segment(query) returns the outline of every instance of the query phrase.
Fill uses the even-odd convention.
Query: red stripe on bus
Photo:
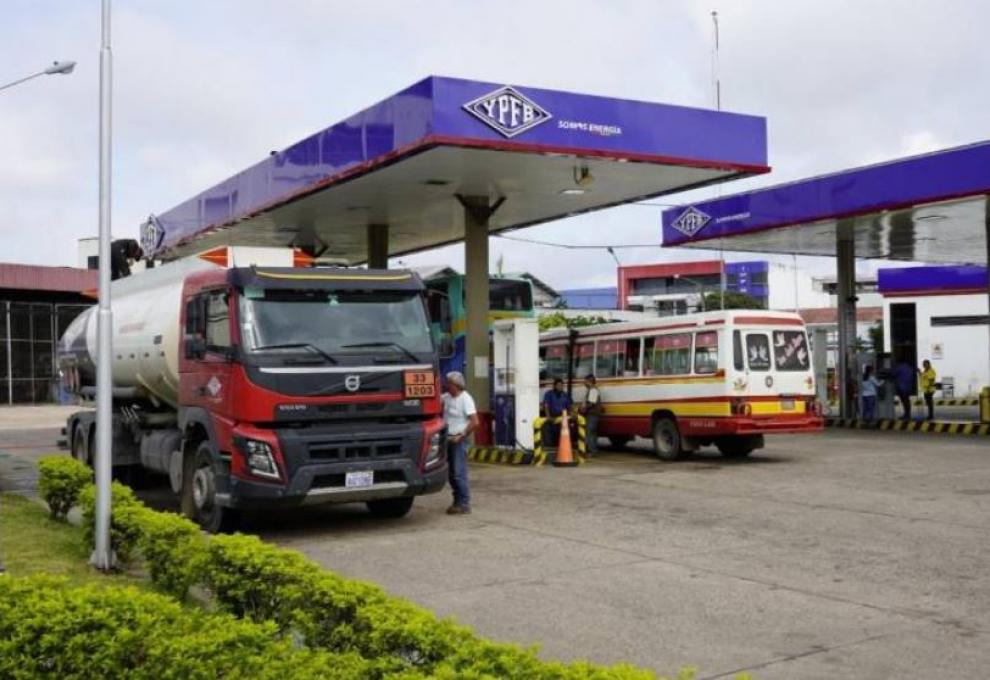
[[[805,325],[803,320],[799,319],[762,316],[740,316],[735,318],[736,324],[751,324],[780,325],[803,326]]]

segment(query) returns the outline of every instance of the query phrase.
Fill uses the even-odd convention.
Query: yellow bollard
[[[984,387],[981,392],[979,401],[980,407],[980,419],[981,423],[990,423],[990,387]]]

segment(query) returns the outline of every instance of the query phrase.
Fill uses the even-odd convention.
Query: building
[[[618,304],[620,309],[632,309],[644,311],[656,310],[660,315],[681,314],[700,309],[703,295],[721,291],[723,262],[719,260],[626,266],[618,267]],[[745,294],[757,300],[764,308],[782,310],[828,305],[827,294],[813,287],[811,277],[795,267],[767,261],[724,262],[725,287],[727,291]]]
[[[976,395],[990,380],[990,359],[988,355],[990,320],[988,313],[987,268],[982,266],[927,266],[878,270],[879,291],[883,297],[885,350],[892,353],[896,361],[902,359],[918,367],[923,359],[930,359],[943,387],[943,395],[961,397]]]
[[[598,288],[585,288],[564,290],[560,291],[560,295],[566,308],[576,310],[617,310],[617,289],[613,287],[600,287]]]
[[[63,332],[75,317],[94,302],[93,297],[97,284],[97,271],[65,267],[0,264],[0,403],[23,404],[51,402],[57,400],[57,342]]]
[[[857,306],[866,307],[883,307],[883,298],[878,289],[878,277],[874,275],[865,275],[857,273],[855,285],[857,301]],[[838,307],[838,286],[836,277],[821,277],[813,279],[815,289],[828,296],[828,306],[833,307]]]

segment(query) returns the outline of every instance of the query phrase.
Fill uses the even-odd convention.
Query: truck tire
[[[683,456],[684,450],[679,429],[673,417],[663,416],[656,419],[653,425],[652,435],[655,453],[662,461],[676,461]]]
[[[748,457],[757,447],[756,437],[748,436],[737,436],[735,437],[727,437],[719,439],[716,443],[717,448],[723,457],[733,459],[738,459]]]
[[[403,517],[409,513],[414,501],[414,497],[399,497],[379,500],[369,501],[366,504],[372,515],[379,518],[386,518],[393,519]]]
[[[89,467],[91,464],[87,443],[83,428],[80,424],[76,423],[73,427],[71,439],[71,444],[70,448],[72,457]]]
[[[212,448],[210,441],[203,441],[198,446],[193,457],[192,474],[183,476],[183,509],[186,515],[210,533],[220,533],[232,531],[238,524],[239,514],[236,510],[218,505],[216,499],[216,487]]]
[[[612,448],[619,450],[625,449],[632,440],[633,438],[629,436],[608,436],[607,438]]]

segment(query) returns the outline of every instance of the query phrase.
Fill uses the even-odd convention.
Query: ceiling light
[[[564,195],[571,196],[578,195],[582,195],[587,193],[587,189],[578,187],[574,188],[566,188],[559,191],[559,194]]]
[[[935,221],[948,219],[947,216],[940,214],[934,214],[930,215],[919,216],[915,218],[915,221],[927,221],[925,220]]]
[[[452,183],[451,181],[443,179],[429,179],[425,181],[424,180],[423,184],[429,186],[446,186]]]

